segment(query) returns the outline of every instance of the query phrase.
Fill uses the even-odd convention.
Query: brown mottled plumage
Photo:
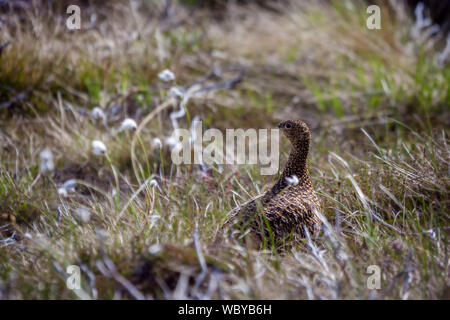
[[[290,154],[285,168],[280,177],[270,190],[260,197],[244,204],[232,211],[228,224],[231,222],[233,224],[239,221],[249,223],[258,237],[261,238],[261,232],[267,233],[267,225],[264,219],[268,222],[274,236],[275,240],[279,240],[291,234],[295,236],[305,237],[305,227],[310,234],[316,234],[319,230],[322,223],[315,213],[316,210],[320,212],[320,204],[312,186],[307,169],[307,157],[309,149],[310,139],[310,132],[308,126],[300,120],[294,121],[289,120],[280,123],[278,126],[290,141],[293,147]],[[296,180],[294,176],[298,179],[298,184]]]

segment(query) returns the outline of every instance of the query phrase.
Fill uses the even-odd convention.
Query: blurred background
[[[79,1],[0,1],[0,299],[138,299],[142,298],[247,299],[449,299],[448,241],[449,215],[450,37],[450,1],[224,1],[147,1],[143,0]],[[172,133],[176,127],[189,129],[194,119],[201,119],[206,128],[273,128],[280,120],[301,119],[309,124],[312,134],[309,171],[328,223],[320,238],[296,244],[278,244],[279,251],[266,247],[261,250],[233,241],[212,245],[220,226],[233,207],[268,189],[277,177],[259,175],[259,166],[175,166],[171,164]],[[382,290],[371,291],[366,288],[366,266],[379,265],[383,271]],[[66,287],[66,265],[81,266],[82,290],[71,290]],[[367,29],[367,6],[375,4],[380,8],[381,29]],[[70,30],[66,24],[72,13],[66,13],[69,4],[79,5],[81,28]],[[281,165],[289,153],[289,142],[281,140]],[[102,142],[104,151],[93,149],[93,140]],[[130,130],[122,130],[125,119],[132,119]]]

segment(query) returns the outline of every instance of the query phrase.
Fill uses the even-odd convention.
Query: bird
[[[274,241],[280,241],[292,235],[296,238],[305,238],[307,234],[315,236],[319,233],[322,222],[318,215],[321,209],[320,203],[312,185],[307,168],[307,159],[311,137],[310,130],[306,123],[300,120],[289,120],[278,123],[278,126],[284,135],[293,145],[286,165],[278,179],[268,191],[261,195],[248,201],[232,210],[223,226],[248,226],[260,242],[263,237],[272,234]]]

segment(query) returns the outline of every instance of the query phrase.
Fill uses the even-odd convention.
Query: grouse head
[[[279,123],[278,126],[282,131],[283,133],[290,141],[295,148],[309,147],[310,137],[310,131],[306,123],[300,120],[288,120]]]

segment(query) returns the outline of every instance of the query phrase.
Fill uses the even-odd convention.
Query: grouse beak
[[[278,125],[278,128],[280,128],[282,127],[282,123],[280,123],[282,122],[278,123],[277,127]]]

